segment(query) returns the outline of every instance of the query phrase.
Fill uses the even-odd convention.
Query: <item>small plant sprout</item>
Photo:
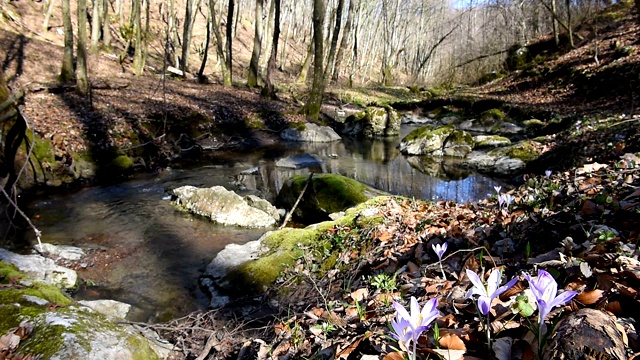
[[[442,262],[442,257],[445,252],[446,252],[448,245],[447,241],[442,244],[432,244],[433,251],[435,252],[438,257],[439,260],[438,260],[443,279],[444,280],[446,280],[446,275],[443,269]]]
[[[477,303],[477,307],[480,313],[486,317],[487,324],[486,327],[487,344],[490,350],[491,347],[490,342],[490,311],[493,300],[510,288],[517,282],[517,278],[512,279],[506,284],[500,287],[499,287],[501,280],[501,269],[493,269],[485,286],[478,275],[473,271],[467,268],[466,273],[473,285],[473,286],[467,293],[466,298],[470,298],[474,295],[478,295]]]
[[[546,170],[545,173],[546,178],[549,178],[551,176],[552,172],[551,170]]]
[[[573,291],[565,291],[558,295],[557,283],[551,274],[544,270],[539,269],[537,278],[533,278],[528,274],[525,275],[537,304],[539,312],[538,316],[539,332],[539,345],[541,345],[541,340],[546,331],[545,319],[550,312],[554,307],[562,305],[570,301],[573,297],[577,295],[577,292]]]
[[[400,304],[394,301],[393,306],[396,311],[396,315],[395,319],[391,321],[391,326],[393,330],[392,336],[398,341],[400,345],[407,353],[409,360],[416,360],[416,355],[417,342],[422,333],[430,328],[432,323],[439,315],[437,308],[437,298],[431,298],[421,310],[416,297],[411,297],[410,306],[410,313]]]

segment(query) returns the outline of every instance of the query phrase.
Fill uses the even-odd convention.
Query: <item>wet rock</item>
[[[86,300],[79,301],[80,305],[86,306],[110,318],[125,319],[131,308],[132,305],[121,302],[113,300],[106,299],[104,300],[94,300],[90,301]]]
[[[436,121],[433,119],[427,116],[420,116],[413,113],[409,113],[403,115],[400,120],[401,120],[401,124],[407,124],[428,125],[435,125]]]
[[[341,138],[331,127],[318,125],[313,123],[306,123],[305,128],[301,130],[293,128],[286,128],[280,135],[281,139],[286,141],[301,142],[331,142],[341,140]]]
[[[293,169],[298,169],[310,167],[319,167],[324,164],[323,160],[316,156],[309,154],[306,153],[302,154],[297,154],[285,157],[276,161],[275,164],[278,167]]]
[[[342,133],[348,136],[362,138],[376,138],[397,136],[399,133],[401,122],[397,112],[390,107],[368,107],[363,111],[345,118],[344,127]]]
[[[78,260],[82,259],[85,255],[84,251],[80,248],[72,246],[64,245],[55,245],[47,243],[43,243],[34,246],[35,250],[40,252],[53,255],[57,257],[69,260]]]
[[[252,200],[249,202],[234,192],[226,190],[223,186],[216,186],[209,188],[198,188],[191,186],[184,186],[173,190],[174,201],[178,206],[198,215],[206,217],[217,223],[225,225],[231,225],[256,228],[275,226],[277,219],[270,214],[277,214],[277,208],[270,209],[268,213],[261,209],[250,205],[258,203],[259,208],[267,206],[265,203]]]
[[[400,152],[407,155],[418,155],[447,156],[464,158],[471,151],[474,145],[473,137],[466,132],[458,130],[452,125],[448,125],[436,128],[431,126],[422,127],[413,131],[402,140],[399,146]]]
[[[39,255],[22,255],[16,254],[5,249],[0,249],[0,260],[12,264],[22,272],[35,279],[44,283],[69,289],[75,288],[78,278],[75,271],[55,264],[53,260],[44,257]]]
[[[75,306],[72,301],[55,287],[36,282],[25,273],[19,273],[22,283],[27,285],[7,287],[2,290],[2,298],[0,304],[0,333],[4,334],[10,329],[18,326],[22,323],[27,323],[33,326],[33,331],[29,336],[21,340],[17,353],[22,355],[33,354],[35,358],[50,359],[102,359],[113,360],[160,359],[148,340],[129,327],[119,325],[110,321],[103,315],[85,306]],[[7,267],[2,267],[0,262],[0,271],[6,271]],[[52,307],[51,303],[61,306]]]
[[[508,138],[496,135],[479,135],[473,137],[475,146],[474,147],[475,149],[486,148],[493,148],[506,146],[511,145],[511,141]]]
[[[465,160],[465,165],[479,170],[484,172],[493,173],[504,175],[508,175],[516,173],[523,170],[528,163],[538,158],[541,153],[541,147],[539,143],[531,140],[526,140],[507,147],[500,148],[486,152],[477,150],[470,153]]]

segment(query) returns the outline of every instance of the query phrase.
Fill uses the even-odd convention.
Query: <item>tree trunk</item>
[[[568,28],[567,28],[569,40],[569,45],[570,43],[571,48],[575,48],[573,37],[572,24],[572,23],[571,0],[565,0],[567,15],[567,24]]]
[[[103,16],[102,14],[103,20],[103,28],[102,32],[103,38],[103,44],[106,49],[109,49],[111,45],[110,21],[109,16],[109,0],[103,0]]]
[[[208,58],[208,54],[210,42],[210,36],[212,23],[210,14],[207,18],[207,22],[205,46],[203,58],[198,74],[198,82],[201,83],[205,83],[206,81],[206,77],[204,76],[204,72]]]
[[[309,46],[305,59],[302,65],[301,70],[297,78],[296,79],[296,83],[302,83],[306,82],[307,77],[311,62],[314,52],[314,43],[313,40]]]
[[[139,76],[143,74],[145,62],[144,55],[144,48],[142,32],[141,17],[141,0],[133,0],[133,4],[132,19],[134,23],[133,27],[134,29],[135,45],[135,49],[133,63],[133,68],[136,75]]]
[[[194,0],[186,0],[185,18],[183,28],[182,47],[180,69],[186,74],[188,67],[188,57],[191,38],[190,26],[188,25],[192,22],[193,15],[192,11]]]
[[[323,32],[325,12],[325,0],[313,0],[313,28],[314,56],[314,75],[312,87],[309,98],[303,110],[309,120],[316,121],[319,116],[323,98],[324,90],[324,76],[323,61],[324,57],[323,48],[324,42]]]
[[[223,44],[224,44],[223,40],[222,35],[218,26],[219,22],[215,10],[215,0],[209,0],[209,5],[213,26],[212,24],[212,29],[216,38],[216,49],[218,57],[221,61],[222,65],[223,85],[226,86],[231,86],[232,84],[231,69],[227,67],[226,57]]]
[[[266,89],[265,95],[273,99],[277,98],[274,84],[273,79],[273,75],[276,69],[276,60],[278,47],[278,43],[280,34],[280,22],[281,4],[281,0],[273,0],[275,3],[274,32],[273,37],[271,54],[269,60],[267,68],[266,85],[265,89]]]
[[[98,46],[100,37],[101,25],[101,21],[102,9],[101,9],[103,1],[101,0],[93,0],[92,10],[91,39],[91,45],[90,49],[94,53],[98,51]]]
[[[54,0],[50,0],[47,5],[47,9],[43,23],[43,29],[44,31],[48,31],[49,29],[49,21],[51,17],[53,11],[54,5]]]
[[[247,84],[250,87],[254,87],[258,85],[259,69],[259,61],[261,52],[262,42],[262,27],[263,5],[264,0],[256,0],[255,12],[254,31],[254,37],[252,54],[250,62]]]
[[[352,21],[354,10],[354,4],[356,0],[350,0],[349,3],[347,17],[341,42],[335,60],[332,77],[332,81],[335,82],[338,80],[340,68],[348,43],[352,26]]]
[[[326,67],[324,72],[324,76],[325,86],[331,76],[333,72],[335,59],[335,54],[341,28],[342,17],[342,13],[344,6],[344,0],[338,0],[338,4],[336,10],[335,25],[330,45],[330,49],[329,53]]]
[[[77,11],[78,30],[77,53],[76,84],[76,92],[81,95],[87,95],[89,90],[87,71],[87,57],[86,52],[87,28],[87,17],[86,0],[78,0]]]
[[[74,72],[73,63],[73,47],[74,43],[70,9],[70,0],[62,0],[63,27],[64,29],[64,52],[60,76],[60,81],[65,82],[69,82],[73,77]]]
[[[229,71],[229,86],[231,86],[233,82],[233,77],[232,73],[233,69],[232,60],[233,60],[232,41],[233,37],[232,35],[235,0],[229,0],[228,7],[226,29],[226,36],[227,44],[226,42],[227,58],[227,67]]]

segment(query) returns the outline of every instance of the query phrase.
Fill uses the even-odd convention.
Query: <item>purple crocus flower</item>
[[[569,301],[578,293],[574,291],[565,291],[557,296],[557,283],[551,274],[544,270],[539,269],[537,278],[533,279],[529,274],[525,275],[538,306],[539,314],[539,318],[538,320],[541,333],[544,333],[545,327],[544,321],[547,316],[554,307],[562,305]]]
[[[396,311],[396,317],[391,323],[394,333],[392,336],[398,340],[406,349],[410,359],[415,359],[416,355],[416,348],[417,342],[422,333],[430,328],[431,324],[439,315],[437,308],[437,298],[431,298],[421,310],[416,297],[411,297],[410,306],[410,313],[400,304],[394,301],[393,306]],[[409,350],[409,343],[413,342],[413,351]]]
[[[467,293],[466,298],[469,298],[474,295],[479,295],[477,304],[479,310],[483,315],[487,315],[490,310],[492,301],[504,292],[510,288],[518,281],[516,277],[501,287],[499,287],[501,280],[501,270],[497,269],[493,269],[490,275],[486,286],[483,284],[479,276],[473,271],[467,268],[466,273],[473,285],[473,286]]]
[[[494,188],[497,194],[500,194],[501,188],[501,186],[494,186]]]
[[[546,178],[549,178],[551,176],[552,172],[551,170],[546,170],[545,173]]]
[[[442,244],[432,244],[433,251],[436,253],[440,261],[442,260],[442,257],[445,252],[446,252],[448,245],[447,241]]]
[[[501,194],[498,199],[500,207],[501,208],[503,204],[507,209],[515,199],[515,197],[510,194]]]

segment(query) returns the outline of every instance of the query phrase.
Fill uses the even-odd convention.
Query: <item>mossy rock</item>
[[[476,149],[487,148],[493,148],[507,146],[511,145],[510,139],[502,136],[494,135],[480,135],[475,137],[474,136],[475,146]]]
[[[329,214],[335,213],[357,205],[373,197],[386,194],[384,192],[377,190],[355,180],[337,174],[319,174],[313,176],[311,184],[307,188],[303,197],[294,212],[294,218],[298,221],[309,224],[329,220]],[[290,210],[307,182],[308,176],[303,175],[293,177],[285,182],[276,199],[276,205]]]
[[[370,139],[398,136],[401,123],[400,118],[394,109],[387,105],[382,107],[367,107],[365,110],[349,116],[345,119],[342,133],[348,136]]]
[[[221,282],[227,285],[229,293],[236,296],[255,294],[264,292],[269,286],[273,284],[284,270],[294,265],[297,260],[304,254],[308,254],[318,247],[322,247],[321,238],[331,228],[337,226],[345,226],[355,228],[371,228],[383,222],[384,218],[381,212],[367,210],[375,208],[378,203],[387,197],[383,196],[371,199],[347,210],[342,218],[334,221],[327,221],[312,225],[302,229],[287,228],[267,233],[262,240],[262,246],[267,249],[258,259],[249,261],[230,269]]]
[[[518,159],[524,162],[525,164],[537,159],[540,156],[539,143],[531,140],[523,141],[518,143],[511,146],[494,150],[488,153],[490,156],[495,157],[506,156],[514,159]]]
[[[36,357],[46,359],[158,359],[158,356],[146,339],[128,328],[120,326],[110,321],[104,316],[86,307],[73,305],[73,301],[55,287],[33,281],[10,265],[0,261],[0,278],[9,279],[19,279],[20,285],[8,285],[0,288],[0,333],[4,334],[24,322],[33,324],[34,330],[27,338],[20,341],[16,354],[32,354]]]
[[[443,155],[443,149],[449,136],[456,131],[455,126],[449,125],[438,127],[427,125],[414,130],[401,141],[399,145],[399,149],[401,153],[411,155],[424,155],[428,154],[436,156],[440,156]]]
[[[494,123],[499,121],[503,121],[506,117],[506,116],[502,110],[495,108],[494,109],[490,109],[482,113],[480,118],[481,122],[485,124],[488,123]]]

